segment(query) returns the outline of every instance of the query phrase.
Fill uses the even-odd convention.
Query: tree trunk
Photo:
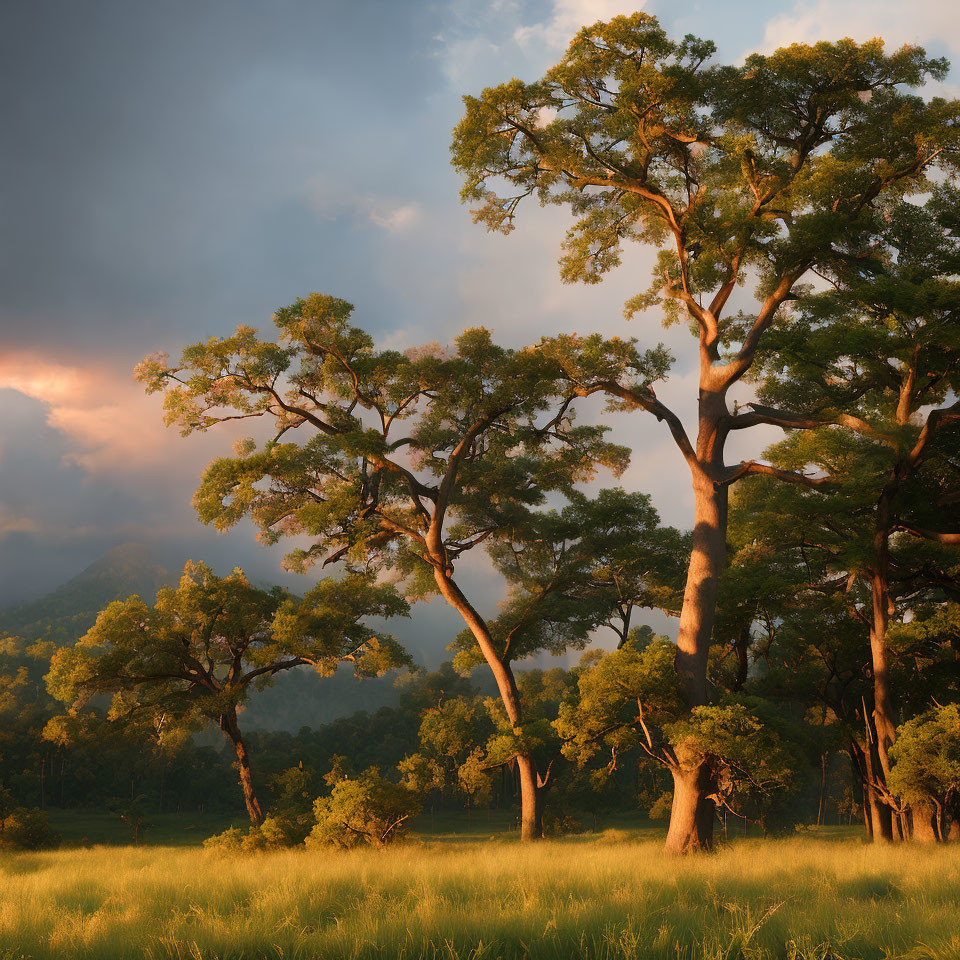
[[[820,758],[821,773],[817,822],[817,827],[821,826],[823,816],[826,769],[826,754],[822,752]]]
[[[888,842],[893,840],[893,821],[891,808],[886,804],[882,800],[871,786],[867,783],[866,792],[869,810],[871,839],[875,842]]]
[[[867,770],[867,761],[865,752],[852,734],[849,739],[848,754],[850,758],[855,780],[860,782],[862,794],[862,809],[865,827],[865,835],[868,840],[873,840],[873,826],[871,816],[871,809],[868,794],[867,782],[869,777]],[[850,823],[853,815],[851,810]]]
[[[688,705],[691,709],[708,703],[707,666],[715,616],[720,577],[726,560],[727,487],[717,487],[707,471],[697,468],[692,472],[695,501],[695,520],[692,547],[681,613],[675,667]],[[713,782],[713,772],[706,763],[682,761],[672,769],[674,781],[674,794],[669,827],[664,849],[667,853],[680,854],[708,850],[712,848],[715,805],[706,795]],[[711,431],[702,422],[699,440],[703,443]],[[681,744],[676,747],[679,757],[691,753]]]
[[[937,810],[932,804],[917,804],[911,807],[911,816],[912,822],[911,837],[914,841],[926,843],[936,843],[939,839],[937,827]]]
[[[486,623],[450,576],[438,567],[434,566],[435,580],[444,599],[458,611],[473,635],[494,677],[507,717],[514,728],[518,730],[522,722],[522,707],[516,682],[509,660],[503,659],[496,649]],[[527,841],[542,838],[542,804],[540,780],[535,760],[530,753],[518,753],[516,758],[520,783],[521,815],[521,840]]]
[[[890,657],[887,639],[890,600],[886,580],[886,534],[878,559],[879,570],[871,576],[872,611],[870,638],[874,696],[873,718],[876,735],[876,745],[882,780],[884,783],[890,771],[889,750],[895,739],[895,715],[890,677]]]
[[[248,755],[240,733],[235,710],[231,710],[221,716],[220,721],[221,728],[233,744],[236,753],[239,775],[239,780],[248,814],[252,824],[258,827],[263,821],[263,815],[254,789]]]
[[[712,478],[703,470],[697,469],[694,473],[695,516],[692,547],[680,618],[676,659],[676,669],[690,708],[707,703],[707,664],[715,616],[720,577],[726,560],[727,502],[727,487],[716,488]]]
[[[545,797],[545,791],[540,785],[535,763],[530,756],[517,756],[521,793],[521,840],[525,841],[543,838],[543,808]]]
[[[953,816],[950,821],[945,840],[952,841],[960,841],[960,820],[957,816]]]
[[[713,773],[708,764],[702,762],[688,765],[676,764],[671,767],[674,783],[674,788],[669,827],[664,849],[668,853],[677,855],[711,850],[713,843],[715,803],[707,797],[713,786]]]

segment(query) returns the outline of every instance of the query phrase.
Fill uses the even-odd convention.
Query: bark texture
[[[714,622],[720,578],[726,558],[727,504],[727,487],[715,488],[713,482],[705,472],[698,470],[694,476],[695,515],[692,547],[680,619],[676,660],[677,673],[691,707],[707,703],[707,663]]]
[[[926,843],[935,843],[940,840],[937,810],[933,805],[918,805],[911,807],[911,837],[914,841]]]
[[[252,824],[258,827],[263,821],[263,816],[259,802],[254,789],[248,755],[239,728],[236,713],[232,711],[221,717],[220,724],[221,728],[230,740],[234,747],[236,755],[239,774],[239,782],[242,790],[247,811]]]
[[[707,795],[712,792],[713,778],[711,769],[703,762],[686,767],[678,765],[672,768],[674,787],[669,829],[665,845],[665,852],[676,855],[708,851],[713,847],[715,804]]]
[[[709,390],[701,385],[696,449],[687,457],[690,468],[695,507],[693,538],[680,618],[675,667],[688,706],[692,709],[706,704],[709,699],[707,669],[720,581],[725,564],[728,509],[728,486],[724,481],[723,448],[726,432],[723,423],[728,414],[725,397],[726,388]],[[708,796],[712,791],[714,775],[709,763],[696,758],[692,748],[680,743],[676,750],[680,762],[671,766],[674,782],[674,793],[665,851],[674,855],[709,850],[713,847],[715,804]],[[701,381],[710,375],[711,357],[707,356],[701,372]]]

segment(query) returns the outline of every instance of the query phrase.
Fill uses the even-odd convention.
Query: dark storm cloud
[[[3,115],[2,182],[3,241],[0,250],[0,310],[5,342],[61,344],[63,338],[82,350],[95,350],[104,334],[139,345],[154,324],[168,331],[205,329],[252,304],[267,313],[287,296],[357,273],[357,248],[377,241],[375,228],[344,251],[342,222],[315,217],[304,206],[303,187],[320,171],[342,187],[349,178],[374,183],[398,140],[390,131],[417,123],[417,107],[437,85],[437,60],[430,56],[431,25],[426,4],[382,2],[240,3],[7,2],[0,30],[0,111]]]

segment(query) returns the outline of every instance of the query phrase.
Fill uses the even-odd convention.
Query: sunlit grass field
[[[960,846],[874,848],[855,840],[804,836],[782,840],[740,840],[713,855],[677,861],[662,857],[658,841],[612,831],[580,839],[549,841],[528,848],[511,841],[411,842],[387,851],[288,851],[255,855],[225,855],[193,847],[98,847],[0,856],[0,956],[4,958],[421,958],[729,958],[960,958]]]

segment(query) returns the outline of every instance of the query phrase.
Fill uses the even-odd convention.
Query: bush
[[[307,840],[307,844],[330,844],[346,848],[364,844],[382,846],[400,839],[407,831],[410,819],[421,810],[420,798],[413,791],[384,779],[374,767],[355,777],[343,777],[333,784],[330,795],[318,798],[314,803],[315,824]]]
[[[36,850],[52,848],[60,844],[60,835],[50,827],[47,813],[36,808],[17,808],[0,821],[0,848],[12,850]]]
[[[245,831],[236,827],[232,827],[219,834],[214,835],[205,839],[203,843],[204,848],[215,850],[222,852],[239,852],[242,848],[243,841],[247,835]]]
[[[267,850],[288,848],[301,844],[304,840],[307,832],[299,822],[280,815],[270,815],[258,826],[252,826],[246,831],[240,828],[234,827],[204,840],[202,845],[206,848],[228,853],[242,852],[247,853]]]
[[[290,768],[275,776],[272,781],[273,792],[275,797],[275,811],[258,826],[252,826],[246,831],[239,828],[231,828],[204,841],[205,847],[226,852],[251,852],[292,847],[303,843],[315,822],[312,809],[312,801],[317,791],[314,774],[301,766]]]
[[[582,821],[572,812],[564,809],[553,809],[548,807],[543,815],[542,822],[544,835],[550,837],[557,837],[583,833]]]
[[[663,820],[668,819],[671,813],[673,794],[669,791],[665,791],[656,799],[649,809],[648,816],[651,820]]]

